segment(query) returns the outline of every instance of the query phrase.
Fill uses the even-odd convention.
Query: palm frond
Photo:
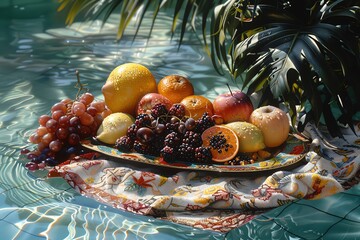
[[[120,40],[131,19],[138,17],[135,39],[146,12],[153,11],[150,35],[159,11],[167,7],[172,8],[171,38],[179,31],[179,46],[188,30],[196,31],[196,21],[200,18],[203,43],[209,54],[214,67],[221,75],[226,68],[230,72],[234,80],[241,83],[243,90],[249,93],[257,92],[262,94],[260,104],[278,104],[282,102],[288,106],[293,123],[299,113],[298,109],[300,105],[302,113],[306,114],[305,121],[324,122],[332,135],[337,136],[339,132],[338,121],[352,126],[352,118],[356,112],[360,110],[360,97],[356,92],[360,87],[358,79],[360,72],[360,0],[276,0],[272,1],[264,0],[187,0],[133,0],[109,0],[105,1],[89,0],[60,0],[59,11],[68,10],[67,24],[72,24],[77,17],[88,19],[103,17],[104,23],[116,9],[120,9],[120,20],[117,36]],[[340,111],[340,115],[336,115],[334,108]],[[210,18],[210,29],[207,23]]]

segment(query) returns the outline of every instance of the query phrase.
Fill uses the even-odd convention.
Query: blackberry
[[[150,115],[145,113],[140,113],[142,114],[137,115],[135,119],[135,125],[139,127],[147,127],[151,126],[152,120],[151,116]]]
[[[135,140],[134,143],[133,147],[134,151],[135,151],[142,154],[151,155],[156,155],[156,151],[155,147],[151,144],[144,144],[137,140]]]
[[[200,134],[193,131],[186,131],[183,137],[182,142],[185,143],[189,144],[193,147],[198,147],[202,145],[202,141],[201,136]]]
[[[178,149],[178,153],[179,159],[183,161],[192,162],[194,160],[195,154],[195,148],[189,144],[185,143],[180,144],[180,145]]]
[[[160,154],[161,149],[164,148],[165,144],[164,145],[164,140],[165,136],[160,135],[156,135],[154,138],[149,144],[152,145],[152,149],[153,149],[152,151],[154,156],[159,156]]]
[[[213,118],[206,112],[202,115],[202,117],[196,121],[196,125],[194,131],[199,132],[197,133],[202,133],[207,129],[215,125],[215,122]]]
[[[135,141],[136,139],[137,132],[139,128],[135,123],[131,125],[130,125],[127,130],[126,136],[128,136],[131,140]]]
[[[174,103],[176,104],[173,104],[169,110],[168,114],[174,116],[175,116],[180,119],[182,119],[185,115],[185,106],[183,104],[179,103]]]
[[[168,114],[168,111],[165,105],[161,103],[157,103],[156,105],[152,107],[151,112],[151,114],[155,119]]]
[[[132,150],[134,143],[134,141],[128,136],[123,136],[119,138],[118,138],[115,143],[115,146],[119,151],[124,152],[130,152]]]
[[[167,135],[166,136],[164,140],[164,145],[167,146],[172,147],[176,147],[180,145],[182,138],[180,134],[176,132],[172,132]]]
[[[207,164],[211,163],[212,159],[212,155],[209,147],[205,147],[202,146],[195,148],[195,153],[194,160],[198,163],[202,163]]]
[[[162,148],[160,152],[160,156],[164,159],[164,161],[170,162],[176,160],[176,150],[172,147],[168,146],[164,146],[164,148]]]

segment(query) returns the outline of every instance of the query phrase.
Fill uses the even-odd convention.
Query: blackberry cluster
[[[202,117],[196,121],[196,125],[194,129],[194,131],[199,132],[197,133],[202,133],[207,129],[215,125],[215,122],[213,118],[206,112],[202,115]]]
[[[164,161],[171,162],[176,160],[175,157],[176,157],[176,153],[174,147],[166,146],[166,145],[161,149],[160,154],[163,157]]]
[[[145,127],[150,126],[153,119],[152,118],[149,114],[144,113],[140,113],[142,114],[137,115],[135,119],[135,123],[134,124],[138,127]]]
[[[115,145],[115,147],[119,150],[123,152],[131,152],[133,148],[134,140],[130,137],[125,135],[116,140]]]
[[[127,136],[133,141],[137,140],[136,139],[137,131],[139,128],[135,123],[131,125],[130,125],[127,130],[126,136]]]
[[[168,111],[165,105],[161,103],[157,103],[151,110],[151,116],[155,118],[155,119],[160,117],[162,116],[166,116],[168,113]]]
[[[185,106],[183,104],[179,103],[176,103],[172,105],[172,106],[169,110],[168,114],[176,117],[180,119],[183,119],[185,116]]]
[[[179,160],[187,162],[190,162],[194,160],[195,156],[195,146],[194,148],[191,144],[185,143],[181,143],[178,149],[178,156]]]
[[[183,137],[183,138],[182,142],[185,143],[192,145],[190,146],[198,147],[202,145],[202,141],[201,136],[200,134],[190,130],[186,131]]]
[[[157,155],[157,149],[154,145],[150,144],[146,144],[139,141],[140,140],[135,140],[133,146],[134,151],[139,152],[137,153],[152,155]]]
[[[200,119],[196,121],[192,118],[185,117],[185,106],[179,103],[173,104],[168,111],[164,104],[158,103],[151,109],[149,114],[145,113],[139,114],[135,119],[135,123],[128,128],[126,135],[118,139],[115,144],[115,147],[122,152],[130,152],[132,151],[147,155],[160,156],[166,161],[170,162],[179,161],[194,162],[204,164],[210,163],[212,159],[210,149],[202,146],[202,142],[201,135],[203,131],[216,124],[213,120],[206,112]]]
[[[195,160],[196,162],[206,164],[211,163],[212,159],[212,155],[209,147],[205,147],[202,146],[195,148]]]
[[[177,132],[172,132],[167,135],[166,136],[164,140],[165,147],[166,146],[174,148],[175,146],[175,148],[179,146],[182,140],[182,135]]]

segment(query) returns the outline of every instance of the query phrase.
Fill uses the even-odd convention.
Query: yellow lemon
[[[132,63],[125,63],[115,68],[110,74],[106,82],[102,88],[103,97],[106,104],[112,112],[121,112],[131,114],[135,117],[135,113],[137,105],[140,100],[145,94],[153,92],[157,92],[157,88],[156,81],[149,69],[144,66],[140,64]]]
[[[135,120],[134,119],[130,114],[125,113],[121,113],[117,112],[119,113],[113,113],[106,117],[98,129],[96,138],[100,141],[105,143],[108,144],[115,144],[116,140],[121,137],[125,135],[126,135],[128,127],[132,124],[133,124]]]
[[[239,151],[242,152],[256,152],[266,147],[264,143],[264,139],[261,130],[253,124],[246,122],[236,121],[238,122],[234,122],[224,125],[231,129],[235,132],[239,139]]]

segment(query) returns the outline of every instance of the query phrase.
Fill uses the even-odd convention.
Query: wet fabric
[[[355,178],[359,171],[360,157],[360,138],[349,129],[344,129],[344,138],[332,138],[309,123],[303,133],[311,140],[310,147],[305,157],[306,161],[303,165],[291,170],[280,170],[270,174],[265,173],[261,174],[241,176],[214,175],[208,172],[194,171],[181,171],[169,176],[147,170],[143,171],[126,166],[117,161],[112,161],[103,156],[97,159],[90,160],[82,158],[77,158],[57,167],[58,172],[75,190],[84,195],[111,206],[138,214],[152,216],[162,219],[203,229],[207,229],[222,232],[227,232],[248,222],[260,214],[277,207],[285,205],[298,199],[320,199],[343,191],[353,185],[358,183]],[[355,130],[359,133],[359,126],[355,126]]]

